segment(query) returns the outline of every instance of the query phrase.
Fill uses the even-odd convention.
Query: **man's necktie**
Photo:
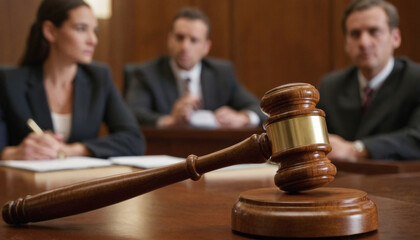
[[[187,78],[183,80],[183,94],[184,96],[190,94],[190,80],[191,79]]]
[[[368,86],[366,86],[363,91],[362,106],[362,107],[363,112],[366,112],[369,106],[372,99],[373,93],[374,92],[373,89]]]

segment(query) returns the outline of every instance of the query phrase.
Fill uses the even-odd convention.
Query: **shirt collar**
[[[170,61],[170,65],[173,71],[176,78],[180,79],[184,80],[182,79],[190,78],[191,81],[194,81],[194,77],[195,79],[199,78],[201,71],[201,61],[196,64],[191,70],[187,70],[181,69],[177,66],[176,62],[172,59]]]
[[[391,73],[393,69],[394,65],[394,58],[391,58],[388,62],[384,69],[369,81],[363,75],[359,69],[358,73],[358,77],[360,89],[362,91],[367,86],[368,86],[375,91],[379,89],[379,88],[386,79]]]

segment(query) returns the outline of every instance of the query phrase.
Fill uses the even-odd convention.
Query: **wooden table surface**
[[[341,171],[351,172],[355,173],[364,174],[380,174],[401,173],[420,172],[420,161],[418,160],[395,161],[389,160],[381,160],[363,159],[356,162],[348,161],[337,161],[339,160],[334,161],[335,166]]]
[[[73,216],[16,227],[10,226],[1,221],[0,226],[0,239],[127,239],[253,239],[232,232],[230,225],[231,208],[236,201],[239,194],[246,190],[265,187],[274,187],[273,178],[277,167],[260,168],[212,172],[205,175],[197,182],[188,180],[174,184],[112,206]],[[419,221],[420,211],[420,173],[393,174],[387,175],[359,175],[339,172],[337,178],[328,186],[354,188],[367,191],[368,195],[377,205],[379,218],[379,231],[338,239],[420,239]],[[34,194],[65,185],[81,181],[110,175],[139,170],[126,167],[113,167],[44,173],[35,173],[8,168],[0,167],[0,204],[30,194]]]

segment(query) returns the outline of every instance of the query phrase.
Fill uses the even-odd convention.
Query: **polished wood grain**
[[[266,167],[237,170],[211,172],[206,174],[198,181],[186,180],[117,204],[90,212],[63,218],[16,227],[0,222],[0,239],[42,239],[46,240],[55,239],[103,239],[107,240],[164,239],[178,240],[191,239],[256,239],[256,237],[242,235],[231,231],[231,209],[241,193],[251,189],[276,187],[272,179],[278,167]],[[420,213],[420,173],[365,176],[338,172],[335,181],[328,186],[357,188],[367,192],[369,198],[376,203],[378,210],[378,230],[370,233],[347,237],[327,238],[330,239],[391,240],[399,239],[414,240],[420,239],[420,234],[418,230],[418,217]],[[36,173],[0,167],[0,203],[28,194],[35,194],[77,182],[127,172],[140,170],[116,167],[43,173]]]
[[[376,205],[368,198],[366,192],[354,189],[324,187],[297,194],[289,194],[279,191],[275,188],[263,188],[246,191],[240,194],[239,199],[232,208],[232,229],[239,232],[259,236],[302,238],[345,236],[369,232],[376,230],[378,226],[377,211]]]
[[[296,192],[316,188],[325,185],[334,180],[336,169],[335,167],[326,156],[331,150],[328,140],[327,132],[325,124],[325,113],[315,107],[319,100],[319,93],[312,85],[304,83],[294,83],[292,84],[285,84],[270,90],[264,95],[261,101],[261,108],[269,117],[264,123],[264,127],[267,131],[268,136],[271,140],[273,152],[270,161],[279,164],[279,169],[275,177],[276,185],[282,190],[290,192]],[[301,119],[306,117],[314,117],[321,120],[323,124],[312,129],[312,122],[303,124],[278,126],[286,121]],[[318,135],[307,141],[300,141],[313,134]],[[290,144],[285,146],[281,146],[283,143],[290,140]],[[318,130],[321,129],[320,133],[315,134],[312,130]],[[278,143],[281,147],[277,148]]]
[[[380,174],[401,173],[420,172],[420,161],[416,160],[404,161],[400,161],[372,159],[361,159],[357,161],[336,160],[333,162],[336,167],[340,171],[350,172],[364,174]]]
[[[380,197],[389,198],[401,201],[414,203],[415,204],[420,204],[420,188],[417,186],[420,182],[420,173],[418,172],[416,173],[410,173],[390,174],[376,175],[372,176],[348,174],[343,174],[343,176],[337,179],[337,181],[332,182],[329,186],[333,187],[336,186],[359,189]]]
[[[320,187],[333,181],[336,174],[336,168],[326,156],[331,151],[323,111],[315,108],[319,100],[319,93],[312,85],[301,83],[293,83],[280,86],[267,92],[261,100],[261,108],[269,117],[264,123],[264,127],[271,142],[272,153],[270,162],[279,164],[279,169],[275,176],[275,182],[278,187],[285,192],[272,188],[249,190],[242,193],[232,209],[232,229],[240,233],[255,236],[291,238],[316,237],[330,237],[354,235],[374,231],[378,226],[378,215],[376,205],[368,198],[365,192],[354,189]]]
[[[191,155],[183,162],[165,167],[139,172],[124,174],[82,182],[31,196],[31,195],[9,202],[3,206],[2,211],[3,220],[10,224],[24,224],[30,222],[35,222],[48,220],[90,211],[117,203],[165,186],[187,179],[199,180],[202,174],[217,169],[237,164],[252,163],[264,163],[269,157],[271,153],[269,142],[265,134],[260,135],[254,135],[234,146],[202,157]]]

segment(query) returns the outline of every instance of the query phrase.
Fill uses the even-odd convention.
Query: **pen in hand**
[[[44,133],[42,129],[38,126],[34,120],[30,118],[30,119],[27,120],[27,124],[30,129],[34,132],[39,135],[43,135]]]
[[[30,118],[30,119],[27,120],[27,124],[30,129],[34,132],[39,135],[43,135],[44,133],[44,131],[38,126],[34,120]],[[66,154],[63,151],[59,150],[57,154],[57,158],[60,159],[64,159],[66,158]]]

